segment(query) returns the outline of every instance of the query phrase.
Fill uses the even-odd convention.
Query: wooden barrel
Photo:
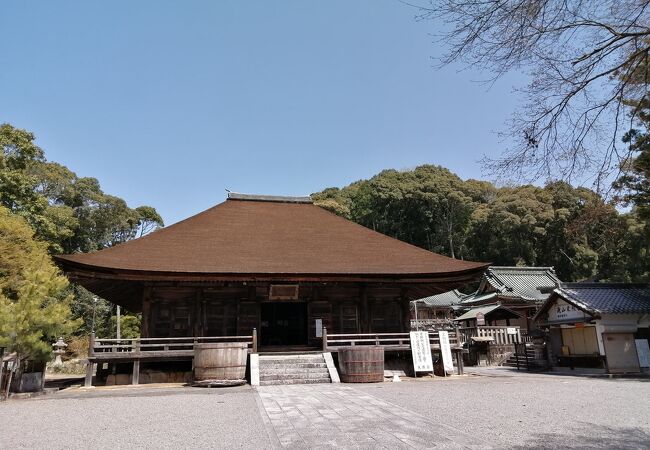
[[[381,346],[352,346],[348,347],[343,347],[338,349],[338,360],[340,376],[341,381],[347,383],[359,383],[382,382],[384,378],[384,348]]]
[[[243,380],[245,376],[248,351],[248,344],[234,342],[232,343],[200,343],[194,345],[194,377],[196,382],[217,381],[228,381]]]

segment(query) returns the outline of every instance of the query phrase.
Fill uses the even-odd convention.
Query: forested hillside
[[[312,195],[315,203],[365,226],[429,250],[457,258],[491,262],[497,265],[525,265],[554,266],[560,278],[566,281],[590,279],[618,281],[644,281],[650,278],[650,227],[635,210],[621,212],[593,191],[583,188],[575,188],[563,182],[550,183],[543,187],[529,185],[500,187],[484,181],[463,180],[445,168],[424,164],[412,170],[386,170],[367,180],[361,180],[342,188],[329,188]]]

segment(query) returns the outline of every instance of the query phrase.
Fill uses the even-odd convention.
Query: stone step
[[[270,374],[268,373],[260,374],[260,381],[281,380],[289,380],[312,379],[319,379],[321,378],[329,380],[329,373],[326,371],[324,372],[297,373],[275,374]]]
[[[321,378],[297,379],[270,380],[260,380],[260,386],[271,385],[281,385],[304,384],[311,384],[330,383],[331,381],[329,377],[326,378],[322,377]]]
[[[302,368],[288,367],[286,368],[262,368],[260,371],[261,374],[269,373],[278,374],[288,374],[290,373],[297,374],[320,373],[329,373],[327,368]]]
[[[259,375],[260,385],[310,384],[331,382],[329,371],[324,357],[322,353],[315,354],[265,355],[260,355],[259,360]]]
[[[267,369],[286,369],[293,368],[306,369],[313,368],[326,369],[327,365],[324,363],[308,363],[288,364],[266,363],[260,363],[260,368]]]
[[[329,373],[328,369],[307,369],[303,370],[260,370],[260,375],[294,375],[307,376],[313,374]]]
[[[501,366],[506,367],[517,367],[516,361],[509,361],[509,360],[501,364]],[[531,360],[529,360],[529,367],[539,367],[539,364],[538,364]],[[525,368],[526,364],[525,360],[520,360],[519,365],[520,368]]]
[[[322,356],[318,358],[289,358],[291,359],[283,358],[264,358],[260,357],[259,360],[260,364],[313,364],[324,363]]]

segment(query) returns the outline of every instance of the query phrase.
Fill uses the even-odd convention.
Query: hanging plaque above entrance
[[[299,285],[271,285],[269,293],[269,300],[298,300],[299,289]]]
[[[559,299],[549,308],[548,315],[548,322],[551,323],[563,322],[580,321],[588,320],[590,318],[585,313],[574,306],[560,299]]]

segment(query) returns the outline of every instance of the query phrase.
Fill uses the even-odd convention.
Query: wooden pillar
[[[400,296],[400,303],[402,315],[402,332],[410,332],[411,328],[410,321],[410,306],[408,298],[406,289],[402,288]]]
[[[140,361],[139,359],[135,359],[133,363],[132,380],[132,384],[134,385],[138,385],[139,383],[140,365]],[[141,340],[138,339],[134,340],[134,352],[137,354],[135,355],[139,354],[140,350],[140,341]]]
[[[88,358],[89,358],[86,371],[85,384],[86,388],[92,387],[92,380],[95,363],[91,362],[91,360],[94,356],[95,335],[92,331],[89,338]]]
[[[192,313],[193,323],[192,330],[193,336],[203,336],[204,326],[203,322],[204,318],[202,304],[202,290],[198,287],[195,294],[195,299],[194,304],[192,308]]]
[[[360,333],[370,333],[370,313],[369,308],[368,297],[367,293],[368,289],[366,284],[361,284],[359,290],[359,306],[360,328]]]
[[[150,329],[151,325],[151,309],[152,291],[152,287],[147,286],[143,289],[142,306],[141,335],[141,337],[150,337],[152,333]]]

